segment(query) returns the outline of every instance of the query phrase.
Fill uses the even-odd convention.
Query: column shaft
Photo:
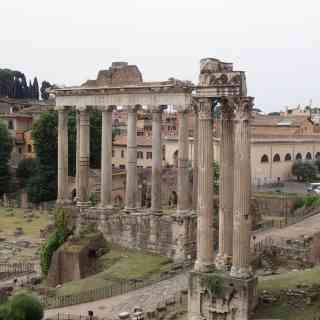
[[[58,195],[57,204],[65,204],[68,200],[68,111],[64,109],[59,109],[58,112]]]
[[[80,109],[80,142],[79,177],[79,192],[78,205],[84,205],[88,203],[89,197],[88,191],[89,179],[89,170],[90,148],[90,117],[89,113],[87,109]]]
[[[101,207],[106,208],[112,208],[112,109],[107,110],[102,110],[102,151],[101,172]]]
[[[198,198],[198,137],[199,133],[198,118],[198,113],[197,110],[194,114],[194,130],[193,149],[193,204],[193,209],[196,213],[197,210]]]
[[[197,229],[197,259],[195,265],[195,270],[205,272],[213,266],[214,262],[213,231],[213,171],[212,167],[213,159],[213,141],[212,104],[210,99],[203,99],[200,101],[199,116],[199,153],[198,204],[199,207]]]
[[[221,104],[220,138],[220,172],[219,195],[219,251],[216,263],[217,268],[225,270],[227,266],[230,266],[233,248],[233,176],[234,148],[233,125],[233,106],[226,101]]]
[[[76,199],[80,198],[79,197],[80,187],[80,173],[79,175],[80,167],[80,116],[79,111],[76,111]]]
[[[128,107],[128,116],[127,139],[127,169],[126,192],[126,210],[132,210],[136,209],[137,197],[137,187],[138,189],[137,180],[137,129],[136,125],[137,117],[137,112],[136,108]]]
[[[151,204],[151,208],[153,212],[161,212],[161,186],[162,152],[161,134],[161,130],[162,110],[160,109],[156,109],[152,111],[152,175]]]
[[[249,121],[252,104],[252,98],[241,98],[237,108],[235,124],[235,145],[234,178],[234,199],[233,203],[234,207],[233,212],[234,217],[233,250],[233,265],[231,271],[231,275],[238,278],[246,278],[251,276],[250,257],[250,240],[251,228],[250,205],[251,183],[251,173],[250,152],[251,148],[250,139],[250,125]]]
[[[178,213],[184,213],[190,210],[189,191],[189,185],[188,158],[189,143],[188,138],[188,113],[185,111],[177,113],[179,114],[179,140],[178,163],[178,180],[177,186],[178,196],[177,209]]]

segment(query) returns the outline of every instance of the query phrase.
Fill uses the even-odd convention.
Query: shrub
[[[47,275],[50,267],[52,257],[54,253],[60,246],[64,244],[67,239],[72,232],[72,228],[69,223],[70,217],[65,209],[60,208],[56,210],[55,215],[55,226],[56,230],[52,233],[44,244],[41,248],[40,253],[40,261],[42,274]]]
[[[0,305],[0,320],[10,320],[9,315],[10,311],[10,307],[8,303],[7,303]]]
[[[43,309],[39,301],[36,297],[29,295],[23,294],[19,294],[14,296],[10,302],[10,320],[40,320],[43,318],[44,312],[43,314]]]

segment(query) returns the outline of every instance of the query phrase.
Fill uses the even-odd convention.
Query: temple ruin
[[[190,274],[189,301],[189,319],[195,320],[206,319],[241,320],[249,319],[251,311],[256,303],[256,288],[257,280],[250,268],[250,242],[251,226],[250,203],[251,182],[250,157],[250,123],[253,98],[247,96],[245,73],[233,70],[233,64],[210,58],[201,59],[199,83],[196,87],[191,82],[172,79],[162,82],[144,82],[138,68],[124,63],[113,63],[110,69],[99,73],[97,80],[90,81],[79,87],[70,87],[55,90],[57,108],[59,116],[58,139],[58,206],[66,206],[70,204],[67,188],[68,180],[68,145],[67,122],[69,110],[77,110],[77,168],[76,172],[77,205],[82,216],[96,221],[108,239],[114,240],[123,245],[134,246],[170,256],[178,261],[195,256],[194,270]],[[161,114],[167,106],[173,107],[179,114],[179,148],[178,161],[177,208],[175,214],[169,215],[163,214],[161,206]],[[127,172],[125,210],[115,213],[111,200],[112,184],[112,112],[117,107],[125,108],[128,113]],[[138,109],[152,111],[152,176],[151,209],[143,209],[138,206],[136,121]],[[102,111],[102,156],[101,179],[101,202],[98,208],[89,208],[88,195],[89,145],[89,113],[91,109]],[[212,170],[213,156],[213,111],[219,107],[221,115],[220,151],[221,167],[219,197],[219,253],[214,253],[213,204],[214,195]],[[188,112],[196,113],[195,122],[193,176],[193,203],[189,202],[188,159],[188,125],[186,116]]]

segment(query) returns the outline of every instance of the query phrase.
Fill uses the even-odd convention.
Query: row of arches
[[[281,157],[279,153],[276,153],[273,157],[272,162],[281,162]],[[269,163],[269,156],[266,154],[264,154],[261,158],[261,163]],[[293,159],[293,157],[291,153],[287,153],[284,157],[284,161],[292,161]],[[294,159],[298,161],[300,160],[304,160],[302,155],[301,153],[297,153]],[[307,152],[305,158],[305,160],[313,160],[311,152]],[[316,160],[320,159],[320,152],[317,152],[315,155],[315,160]]]

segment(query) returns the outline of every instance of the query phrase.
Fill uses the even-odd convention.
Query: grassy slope
[[[288,272],[288,273],[265,278],[259,279],[259,291],[263,290],[267,290],[270,292],[277,292],[282,289],[293,288],[299,284],[305,284],[320,283],[320,267],[316,267],[316,268],[303,271],[293,272]],[[279,303],[270,305],[264,305],[258,308],[255,319],[263,319],[270,318],[286,320],[313,320],[316,316],[320,316],[320,298],[318,302],[306,307],[304,310],[294,309],[284,304]]]
[[[134,278],[151,278],[153,276],[169,269],[171,260],[162,256],[150,254],[139,251],[126,249],[115,246],[113,246],[110,252],[101,257],[100,261],[103,271],[95,275],[76,281],[66,283],[60,288],[56,289],[56,294],[61,295],[75,294],[92,289],[104,287],[119,281],[121,279],[126,280]]]
[[[10,212],[7,208],[0,207],[0,222],[1,236],[12,236],[14,232],[17,227],[22,227],[25,233],[25,236],[35,239],[39,239],[40,235],[40,229],[44,228],[48,225],[49,221],[49,217],[46,212],[40,213],[37,210],[33,211],[34,214],[40,218],[32,218],[32,222],[27,222],[27,219],[23,218],[24,214],[24,210],[20,209],[13,209]],[[15,216],[6,216],[6,214],[10,213],[13,212]]]

